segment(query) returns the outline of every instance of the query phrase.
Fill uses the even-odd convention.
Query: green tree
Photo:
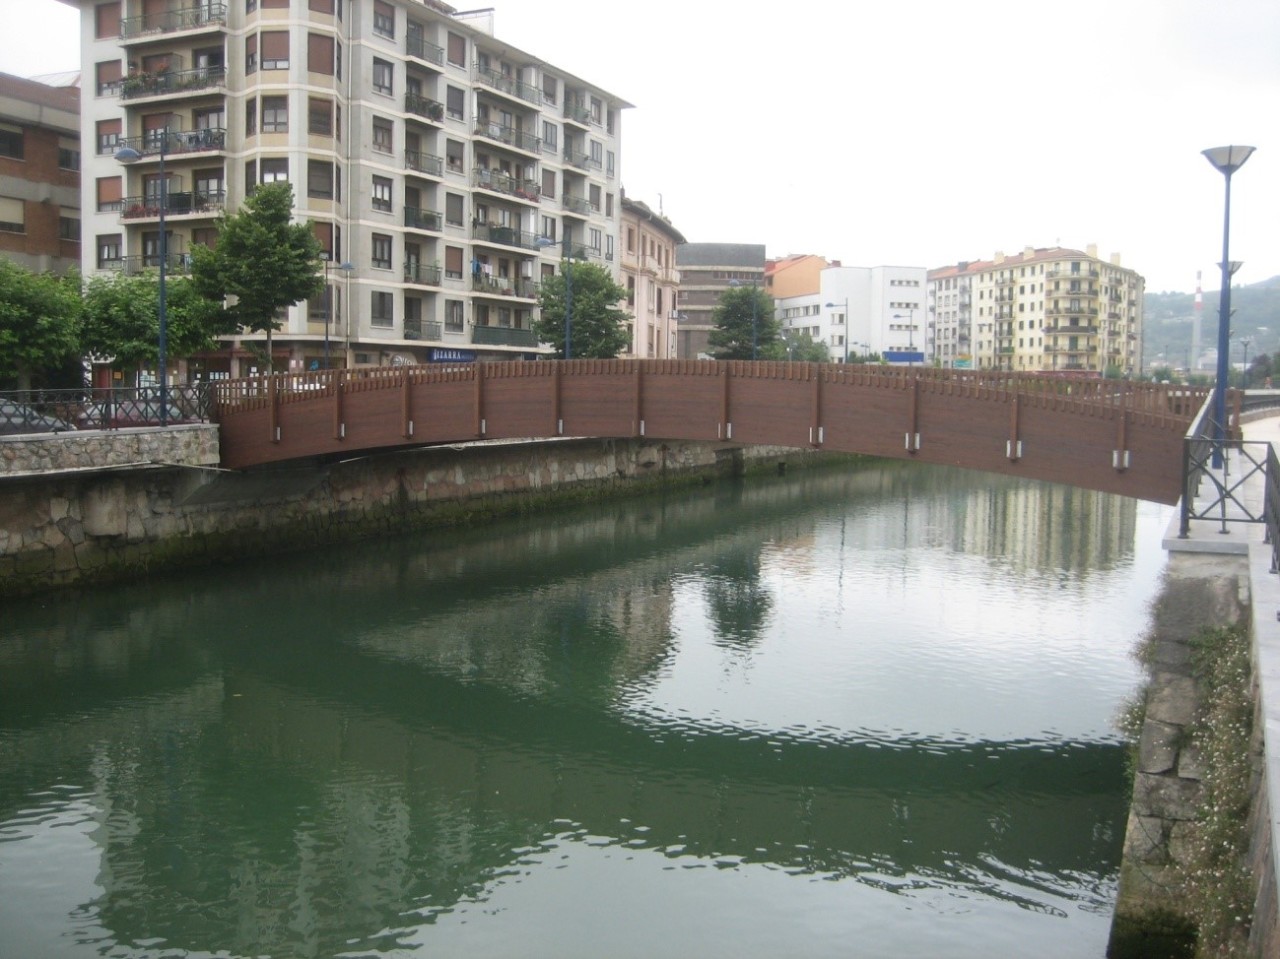
[[[607,270],[592,264],[567,261],[561,267],[569,271],[571,303],[570,355],[574,358],[614,358],[629,348],[630,341],[626,327],[628,315],[618,304],[627,296],[626,290],[618,285]],[[556,358],[564,358],[566,334],[566,287],[564,272],[543,279],[539,289],[540,314],[533,327],[539,342],[554,345]]]
[[[78,354],[81,305],[79,275],[74,273],[62,277],[47,273],[34,274],[6,259],[0,258],[0,379],[14,380],[20,389],[29,389],[53,370]]]
[[[157,276],[152,272],[137,275],[96,276],[90,279],[85,290],[81,346],[83,352],[112,360],[123,369],[157,361],[159,317]],[[212,348],[217,336],[235,333],[236,325],[219,304],[201,296],[189,278],[166,278],[166,344],[168,357],[186,356]]]
[[[293,198],[292,185],[284,181],[259,186],[235,213],[224,213],[219,217],[217,241],[213,247],[195,247],[192,251],[192,275],[197,291],[207,298],[226,303],[225,310],[237,328],[267,333],[266,370],[272,370],[271,335],[279,327],[278,310],[322,293],[324,286],[320,245],[309,223],[292,223]]]
[[[760,353],[760,359],[783,359],[799,362],[832,363],[830,349],[822,342],[814,340],[807,330],[791,333],[771,345],[769,349]]]
[[[755,287],[736,287],[724,291],[712,315],[713,329],[710,334],[709,343],[716,358],[722,360],[763,358],[777,355],[776,344],[780,343],[781,327],[775,316],[773,300],[765,291]],[[781,353],[785,356],[785,344]]]

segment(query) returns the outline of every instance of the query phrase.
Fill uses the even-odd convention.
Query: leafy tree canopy
[[[814,340],[808,331],[793,331],[770,346],[767,350],[760,353],[760,359],[785,360],[800,362],[831,363],[832,361],[829,349],[824,343]]]
[[[324,286],[320,245],[309,223],[292,223],[293,197],[292,185],[284,181],[259,186],[235,213],[223,213],[219,219],[217,242],[212,248],[196,247],[192,250],[192,278],[200,295],[227,304],[225,308],[237,327],[267,334],[267,363],[270,370],[271,332],[279,328],[278,310],[322,293]]]
[[[569,261],[562,264],[562,270],[568,270],[571,307],[570,355],[574,358],[614,358],[629,348],[630,340],[626,326],[628,314],[617,305],[626,298],[626,290],[617,284],[607,270],[593,264]],[[540,342],[555,345],[557,358],[564,358],[566,333],[566,287],[564,272],[544,279],[539,288],[540,317],[534,322],[534,331]]]
[[[156,362],[158,352],[159,302],[157,276],[145,273],[134,276],[96,276],[90,279],[85,292],[81,347],[84,352],[103,358],[112,358],[119,366],[134,366],[145,361]],[[216,336],[234,334],[237,325],[219,303],[202,297],[191,280],[180,277],[166,278],[166,343],[169,356],[185,356],[212,348]]]
[[[49,370],[63,364],[78,353],[81,304],[79,275],[74,273],[61,277],[47,273],[32,273],[6,259],[0,258],[0,379],[15,379],[19,388],[28,389]]]
[[[781,345],[785,357],[785,344],[780,344],[781,328],[775,316],[773,298],[757,287],[736,287],[724,291],[712,316],[714,327],[709,338],[709,343],[716,358],[721,360],[736,359],[766,358],[777,355],[777,346]]]

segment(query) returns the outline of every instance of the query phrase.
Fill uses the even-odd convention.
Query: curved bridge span
[[[1078,380],[1023,374],[778,362],[635,360],[572,360],[473,364],[456,368],[414,367],[331,370],[214,383],[223,466],[238,469],[305,458],[338,456],[474,440],[570,437],[639,438],[810,448],[951,465],[1057,482],[1171,504],[1181,496],[1183,437],[1209,391],[1112,380]]]

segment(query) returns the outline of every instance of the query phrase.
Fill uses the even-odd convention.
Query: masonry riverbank
[[[775,470],[786,464],[816,460],[812,451],[699,443],[666,443],[641,440],[567,440],[520,443],[475,443],[246,473],[217,470],[217,427],[193,426],[165,430],[123,430],[109,433],[0,438],[0,595],[22,595],[71,585],[126,580],[155,570],[216,564],[398,531],[456,524],[607,496],[626,495],[758,469]]]

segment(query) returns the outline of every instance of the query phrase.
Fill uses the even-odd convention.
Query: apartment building
[[[63,273],[80,264],[80,148],[79,89],[73,85],[55,86],[0,73],[0,255],[31,271]]]
[[[627,309],[631,316],[630,355],[639,358],[677,358],[677,297],[680,275],[675,266],[676,248],[686,240],[665,215],[653,212],[644,202],[631,200],[624,195],[621,199],[621,282],[627,291]]]
[[[621,116],[629,104],[599,87],[494,37],[492,9],[463,13],[433,0],[62,0],[81,9],[84,98],[81,130],[88,149],[82,191],[85,220],[84,273],[158,267],[162,216],[168,269],[181,274],[191,246],[213,242],[219,212],[236,209],[255,185],[286,179],[294,186],[296,217],[311,221],[328,260],[326,295],[288,308],[272,344],[276,369],[462,361],[537,356],[543,352],[532,332],[538,283],[570,255],[584,256],[618,274]],[[217,354],[199,358],[199,376],[239,376],[256,371],[264,338],[245,335]],[[123,146],[142,156],[126,166],[116,158]]]
[[[677,355],[681,358],[695,359],[709,355],[709,340],[713,327],[712,315],[724,290],[736,285],[764,287],[766,280],[765,245],[759,244],[712,243],[685,243],[676,248],[676,263],[680,276],[677,328]]]
[[[1028,248],[1013,257],[997,253],[992,260],[962,263],[930,271],[928,295],[933,354],[941,365],[1027,372],[1057,372],[1129,375],[1138,371],[1142,346],[1144,279],[1134,271],[1121,266],[1118,254],[1105,261],[1098,258],[1096,245],[1083,251],[1060,248]]]

